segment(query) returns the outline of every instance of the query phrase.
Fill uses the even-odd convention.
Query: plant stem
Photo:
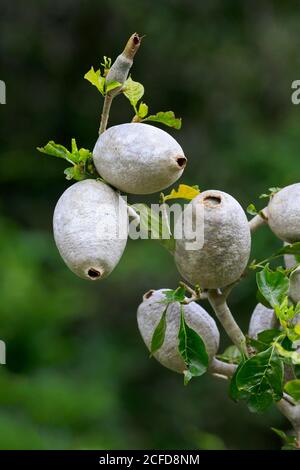
[[[231,378],[234,374],[237,368],[237,365],[221,361],[215,358],[213,358],[209,368],[209,372],[220,377],[227,378]]]
[[[105,95],[99,130],[99,135],[103,133],[106,130],[113,98],[117,95],[122,91],[122,86],[126,80],[133,62],[134,57],[140,46],[142,37],[135,33],[130,36],[122,53],[120,54],[112,65],[106,77],[106,82],[108,83],[114,81],[120,82],[120,86],[112,90]]]
[[[225,295],[221,294],[216,290],[210,290],[208,293],[208,299],[216,315],[220,321],[224,328],[226,332],[232,341],[246,357],[248,357],[248,353],[246,345],[246,339],[243,333],[238,325],[235,320],[227,304]]]
[[[254,232],[263,225],[267,223],[268,218],[267,213],[267,208],[265,208],[261,210],[259,214],[255,215],[249,222],[249,225],[251,232]]]
[[[295,432],[297,443],[297,447],[300,448],[300,405],[295,406],[291,404],[284,398],[277,403],[277,407],[282,414],[289,420],[293,427]]]
[[[192,296],[183,302],[184,304],[188,304],[195,301],[206,299],[208,298],[207,292],[197,292],[197,291],[193,289],[184,282],[180,280],[179,285],[183,287],[184,287],[187,292]]]
[[[103,109],[102,108],[101,120],[99,130],[99,135],[103,133],[106,130],[108,122],[109,116],[110,111],[113,98],[113,96],[108,93],[108,94],[105,95]]]

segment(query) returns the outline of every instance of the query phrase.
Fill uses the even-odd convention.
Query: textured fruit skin
[[[273,309],[270,309],[259,303],[258,303],[253,312],[250,321],[248,335],[256,340],[258,334],[263,331],[269,329],[278,328],[279,323]]]
[[[182,276],[192,285],[199,284],[201,288],[208,289],[222,288],[238,280],[244,271],[247,265],[250,253],[251,245],[251,239],[250,230],[247,218],[240,204],[231,196],[225,192],[214,190],[210,190],[202,193],[191,201],[193,209],[193,218],[198,206],[201,210],[200,204],[204,212],[204,243],[202,248],[195,250],[190,250],[186,249],[186,239],[176,240],[175,261],[178,269]]]
[[[300,267],[298,267],[291,273],[290,277],[289,296],[294,303],[297,304],[300,300]]]
[[[126,246],[127,238],[121,239],[114,237],[103,239],[102,233],[111,234],[119,222],[118,217],[118,204],[125,205],[124,201],[114,190],[104,183],[93,180],[84,180],[74,184],[65,191],[59,200],[54,211],[53,224],[55,242],[62,258],[70,269],[81,278],[92,280],[102,279],[110,274],[119,261]],[[126,208],[122,214],[126,215]],[[122,221],[127,224],[127,219]]]
[[[271,199],[268,206],[268,223],[271,229],[277,237],[289,243],[300,241],[300,183],[297,183],[284,188],[275,194]]]
[[[173,137],[161,129],[142,123],[128,123],[111,127],[99,136],[93,151],[94,163],[100,175],[113,186],[125,192],[133,194],[149,194],[163,190],[175,182],[182,174],[186,163],[186,159],[180,146]]]
[[[182,373],[186,367],[178,351],[178,334],[180,326],[180,303],[174,303],[169,305],[166,316],[167,325],[164,343],[160,349],[154,353],[154,357],[164,366],[176,372]],[[217,352],[219,345],[219,331],[213,318],[198,304],[192,302],[184,307],[184,314],[186,323],[200,335],[205,344],[210,362]],[[153,334],[160,320],[166,305],[159,302],[165,299],[163,292],[169,289],[162,289],[154,291],[150,291],[144,295],[143,301],[138,308],[137,315],[138,328],[146,345],[149,350],[151,349],[151,342]]]

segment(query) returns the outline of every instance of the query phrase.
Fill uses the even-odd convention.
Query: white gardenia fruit
[[[66,190],[60,198],[55,208],[53,220],[54,238],[60,254],[67,265],[79,277],[90,280],[99,280],[109,275],[118,263],[126,246],[128,229],[127,209],[124,200],[110,187],[103,182],[87,179],[74,184]]]
[[[153,126],[141,123],[128,123],[111,127],[99,136],[93,151],[93,159],[98,172],[108,183],[122,191],[133,194],[149,194],[163,190],[172,184],[181,176],[186,165],[187,160],[181,147],[174,138],[164,131]]]
[[[270,200],[268,207],[268,223],[271,229],[277,237],[289,243],[300,241],[300,182],[286,187],[273,195]]]
[[[178,348],[179,341],[178,336],[180,325],[180,304],[178,302],[169,304],[166,315],[166,329],[164,342],[160,349],[154,353],[154,357],[164,366],[176,372],[181,373],[186,369],[186,365],[180,355]],[[204,342],[210,362],[217,352],[219,345],[219,331],[213,318],[199,305],[194,302],[184,305],[184,314],[185,320],[188,326],[197,332]],[[164,292],[170,289],[162,289],[158,290],[151,290],[144,295],[143,302],[138,306],[137,317],[138,327],[142,337],[148,349],[151,350],[151,343],[154,332],[160,320],[166,304],[161,303],[165,298]]]
[[[214,190],[210,190],[202,193],[191,201],[184,211],[189,210],[194,225],[196,226],[196,218],[198,213],[198,219],[203,222],[198,225],[198,236],[203,231],[203,241],[198,248],[192,250],[189,242],[193,239],[183,235],[182,239],[176,240],[175,261],[178,269],[182,276],[192,285],[199,284],[201,288],[206,289],[222,288],[238,280],[246,268],[250,254],[251,242],[250,229],[246,215],[239,203],[231,196],[225,192]]]
[[[258,334],[265,330],[276,328],[278,328],[279,323],[277,318],[273,309],[268,308],[263,305],[258,303],[253,312],[250,320],[249,329],[248,333],[250,337],[256,339]]]

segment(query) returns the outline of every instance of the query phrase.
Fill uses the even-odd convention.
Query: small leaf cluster
[[[72,165],[64,170],[65,175],[67,180],[72,180],[80,181],[87,178],[98,178],[99,176],[97,172],[93,163],[92,157],[92,153],[88,149],[82,148],[78,149],[77,144],[75,139],[73,138],[71,142],[71,150],[69,150],[61,144],[57,144],[53,141],[49,141],[44,147],[38,147],[37,150],[42,153],[45,154],[66,160],[66,161]]]
[[[278,192],[283,188],[277,187],[270,187],[272,188],[268,188],[268,192],[266,193],[261,194],[259,197],[259,199],[270,199]],[[261,215],[264,219],[264,215],[262,211],[257,210],[256,205],[252,203],[250,204],[249,204],[247,208],[247,212],[251,215]]]
[[[248,358],[243,358],[240,362],[230,384],[230,395],[233,400],[245,400],[250,410],[254,412],[261,412],[266,410],[272,403],[281,400],[284,390],[297,402],[300,398],[300,379],[293,380],[284,384],[284,368],[285,364],[292,366],[300,364],[300,355],[297,350],[300,339],[300,328],[296,321],[296,317],[300,312],[300,303],[294,306],[288,297],[289,287],[289,278],[287,272],[282,267],[272,271],[267,263],[256,275],[256,279],[259,295],[258,299],[267,307],[273,309],[278,319],[281,329],[266,330],[258,334],[257,339],[248,338],[248,343],[254,353]]]
[[[102,65],[103,67],[103,74],[100,67],[97,71],[92,67],[84,76],[84,78],[97,88],[100,93],[104,96],[111,91],[123,85],[116,81],[111,81],[107,82],[106,77],[108,73],[111,66],[111,59],[105,56],[104,56]]]

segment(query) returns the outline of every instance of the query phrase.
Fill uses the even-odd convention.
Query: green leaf
[[[271,271],[268,265],[266,265],[263,270],[256,274],[256,279],[258,288],[263,297],[267,300],[273,308],[277,305],[280,305],[285,297],[287,296],[289,287],[289,280],[287,276],[283,273],[279,271]]]
[[[151,355],[153,355],[156,351],[160,349],[164,342],[166,329],[166,315],[168,307],[168,305],[167,305],[163,312],[160,320],[157,326],[154,331],[151,342]]]
[[[160,123],[164,124],[168,126],[179,130],[181,127],[182,123],[180,118],[176,118],[174,112],[172,111],[167,111],[165,112],[159,112],[155,115],[151,115],[144,119],[144,121],[151,121]]]
[[[249,406],[252,411],[263,411],[274,401],[278,401],[282,398],[283,382],[283,364],[276,351],[274,345],[266,350],[257,354],[244,362],[237,372],[236,379],[236,387],[239,392],[244,392],[249,395]]]
[[[284,389],[291,397],[295,399],[295,401],[300,401],[300,379],[296,379],[290,381],[285,384]]]
[[[237,388],[236,378],[239,371],[243,365],[245,361],[242,361],[237,368],[230,382],[229,391],[229,395],[232,400],[236,402],[240,400],[245,400],[249,398],[249,394],[247,392],[241,391]]]
[[[188,370],[185,374],[184,382],[187,383],[192,377],[199,376],[203,375],[207,370],[209,361],[207,352],[203,341],[201,337],[191,328],[186,324],[184,316],[184,309],[181,304],[181,314],[179,334],[178,333],[179,344],[178,349],[180,354],[183,359]]]
[[[164,202],[168,200],[178,199],[191,200],[200,194],[200,190],[195,188],[194,186],[184,185],[186,184],[180,184],[178,188],[178,190],[172,189],[171,193],[167,195],[163,195],[163,198],[162,198]]]
[[[103,56],[103,62],[99,65],[103,66],[104,70],[104,76],[106,76],[108,72],[111,67],[112,61],[112,59],[106,56]]]
[[[130,76],[125,82],[124,84],[124,88],[123,92],[126,97],[134,108],[136,111],[136,106],[138,102],[142,97],[144,94],[144,88],[142,84],[138,82],[135,81],[134,82]]]
[[[100,93],[104,96],[105,92],[105,78],[101,76],[101,72],[99,68],[96,72],[92,66],[91,68],[84,76],[84,78],[97,88]]]
[[[273,307],[270,304],[264,297],[259,290],[257,290],[256,295],[257,302],[260,303],[266,307],[270,309]]]
[[[246,211],[247,209],[247,213],[249,213],[249,214],[254,216],[257,215],[258,212],[254,204],[250,204],[247,208]]]
[[[146,117],[148,113],[148,107],[145,103],[141,102],[139,105],[138,112],[138,117],[142,119]]]
[[[275,346],[278,354],[285,359],[287,359],[287,363],[295,365],[300,365],[300,354],[296,351],[287,350],[280,344],[276,343]]]
[[[261,332],[257,335],[257,339],[249,338],[249,343],[259,352],[265,351],[267,349],[271,346],[275,339],[279,337],[282,333],[280,330],[276,329],[269,329]]]
[[[66,179],[69,180],[73,179],[78,181],[82,180],[86,178],[98,178],[99,176],[94,165],[92,158],[92,153],[87,149],[81,147],[78,151],[78,147],[75,139],[73,138],[71,142],[71,151],[59,144],[57,144],[53,141],[51,141],[43,147],[38,147],[37,150],[45,154],[56,157],[64,159],[73,165],[73,167],[69,167],[65,169],[64,174],[66,175]]]
[[[249,397],[247,401],[247,404],[250,412],[255,413],[261,413],[268,409],[272,404],[273,402],[273,398],[270,392],[265,392],[263,393],[258,393]]]
[[[184,301],[185,297],[185,289],[182,285],[175,290],[172,290],[164,291],[165,299],[163,302],[168,304],[176,302],[180,302]]]
[[[259,198],[262,199],[267,198],[271,198],[273,196],[283,188],[277,187],[272,187],[268,189],[269,191],[270,192],[266,194],[266,193],[260,195]]]
[[[72,153],[67,150],[63,145],[57,144],[53,141],[49,141],[44,147],[37,147],[37,150],[42,153],[59,158],[65,159],[66,160],[71,163],[74,163],[74,160],[72,156]]]
[[[282,439],[285,444],[282,448],[284,450],[293,450],[297,449],[297,441],[296,436],[292,435],[288,435],[283,431],[272,427],[271,429]]]
[[[123,85],[119,82],[115,81],[108,81],[110,82],[105,82],[105,92],[107,93],[112,90],[116,88],[120,87]]]
[[[223,353],[223,354],[218,355],[217,358],[227,363],[239,364],[242,361],[243,357],[240,351],[235,345],[230,345],[232,346],[227,347]]]

